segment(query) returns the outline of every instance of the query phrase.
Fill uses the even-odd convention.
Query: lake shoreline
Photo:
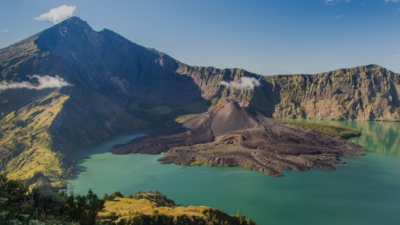
[[[269,177],[261,173],[235,167],[224,168],[220,167],[198,166],[185,167],[168,164],[160,164],[157,160],[163,156],[157,155],[127,154],[129,155],[97,154],[82,162],[86,169],[70,182],[74,187],[74,193],[86,193],[89,187],[98,193],[108,193],[118,190],[125,194],[135,193],[139,191],[158,190],[174,200],[177,204],[185,206],[194,205],[205,205],[223,210],[230,214],[235,214],[239,208],[259,224],[300,224],[316,225],[323,224],[329,225],[340,224],[365,225],[373,225],[383,222],[393,224],[398,224],[400,220],[397,216],[400,212],[398,205],[400,201],[400,147],[398,139],[400,132],[400,127],[399,123],[383,122],[349,122],[315,121],[322,123],[345,126],[363,131],[361,137],[351,138],[350,141],[360,144],[371,151],[364,156],[343,158],[347,163],[347,167],[335,167],[336,171],[327,171],[316,169],[303,173],[292,171],[283,171],[284,177],[280,178]]]

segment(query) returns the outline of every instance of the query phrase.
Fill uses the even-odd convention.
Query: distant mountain
[[[77,17],[73,17],[20,42],[0,50],[0,147],[1,167],[10,174],[10,178],[23,178],[35,184],[50,184],[56,187],[65,186],[64,180],[69,176],[74,153],[83,146],[99,142],[119,134],[141,130],[161,130],[175,127],[174,119],[181,115],[202,113],[228,98],[247,101],[269,117],[284,117],[332,119],[385,120],[400,121],[400,103],[398,94],[400,90],[400,75],[375,65],[339,70],[317,75],[262,76],[239,69],[218,69],[210,67],[199,67],[186,65],[161,52],[140,46],[109,30],[95,31],[85,22]],[[252,78],[260,84],[249,88],[243,88],[233,85],[226,87],[220,83],[239,82],[243,77]],[[37,85],[30,89],[26,89],[28,84]],[[39,77],[30,77],[26,75],[39,75]]]

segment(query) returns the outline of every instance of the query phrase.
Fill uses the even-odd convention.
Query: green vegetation
[[[87,195],[66,194],[65,192],[55,192],[49,189],[34,188],[30,191],[27,185],[19,181],[10,180],[4,175],[0,175],[0,224],[9,225],[38,224],[42,225],[51,224],[78,224],[83,225],[106,224],[131,225],[232,225],[255,225],[254,221],[247,219],[239,210],[237,215],[231,216],[219,210],[201,206],[197,207],[195,206],[183,207],[175,204],[174,201],[157,191],[141,192],[131,195],[124,196],[119,191],[115,192],[110,195],[107,194],[101,199],[89,189]]]
[[[129,195],[124,197],[118,197],[112,198],[111,196],[121,196],[121,193],[115,192],[110,196],[105,195],[108,199],[105,204],[105,208],[99,214],[98,222],[105,224],[127,224],[131,225],[142,224],[167,225],[191,225],[189,224],[204,225],[256,225],[252,220],[246,220],[246,217],[239,211],[236,216],[231,216],[219,210],[201,206],[195,206],[183,207],[175,204],[174,201],[157,191],[150,191],[148,192],[139,192],[133,195]]]
[[[172,207],[177,206],[174,201],[170,199],[166,196],[162,194],[158,191],[151,191],[147,192],[139,192],[133,195],[129,195],[125,197],[127,198],[139,200],[142,199],[146,199],[148,200],[156,203],[157,207],[162,207],[160,206],[168,207]]]
[[[194,116],[198,114],[186,114],[188,115],[183,115],[176,118],[175,121],[178,123],[182,123]]]
[[[66,194],[63,192],[58,193],[48,190],[35,188],[30,191],[26,185],[21,182],[7,179],[5,175],[0,175],[0,224],[10,225],[29,224],[71,224],[92,225],[96,224],[97,215],[104,207],[105,201],[99,198],[90,189],[85,197],[85,195]]]
[[[282,121],[286,124],[311,129],[322,133],[343,138],[348,138],[361,136],[361,132],[357,130],[352,129],[340,126],[329,125],[316,123],[307,122],[287,121]]]

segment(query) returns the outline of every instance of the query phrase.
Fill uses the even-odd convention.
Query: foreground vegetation
[[[255,225],[254,221],[248,220],[239,212],[236,216],[231,216],[219,210],[203,206],[199,207],[192,206],[188,207],[177,206],[174,201],[157,191],[151,192],[140,192],[133,195],[124,196],[119,192],[115,192],[110,195],[105,195],[101,199],[89,189],[87,195],[71,194],[36,188],[29,190],[26,185],[19,181],[11,180],[7,179],[5,175],[0,175],[0,224],[9,225],[38,224],[38,225],[53,224],[78,224],[83,225],[106,224],[131,225],[232,225]]]
[[[286,124],[311,129],[322,133],[343,138],[348,138],[361,136],[361,132],[357,130],[352,129],[340,126],[322,124],[309,122],[288,121],[282,121]]]

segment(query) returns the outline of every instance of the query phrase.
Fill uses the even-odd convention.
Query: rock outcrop
[[[322,119],[345,120],[375,120],[400,121],[400,101],[399,97],[400,89],[400,75],[381,67],[376,64],[348,69],[344,69],[313,75],[270,76],[264,78],[274,86],[274,92],[279,96],[278,103],[274,105],[275,110],[273,116],[279,118],[287,117],[292,118],[305,118]]]
[[[256,107],[271,117],[280,118],[303,118],[345,120],[373,120],[400,121],[400,75],[377,65],[370,65],[338,70],[312,75],[293,75],[261,76],[239,69],[221,69],[198,67],[191,67],[182,64],[177,71],[182,74],[191,76],[200,89],[204,98],[214,103],[227,98],[249,101]],[[223,81],[237,81],[242,77],[253,77],[260,80],[261,86],[251,90],[238,90],[234,88],[226,88],[219,85]]]

